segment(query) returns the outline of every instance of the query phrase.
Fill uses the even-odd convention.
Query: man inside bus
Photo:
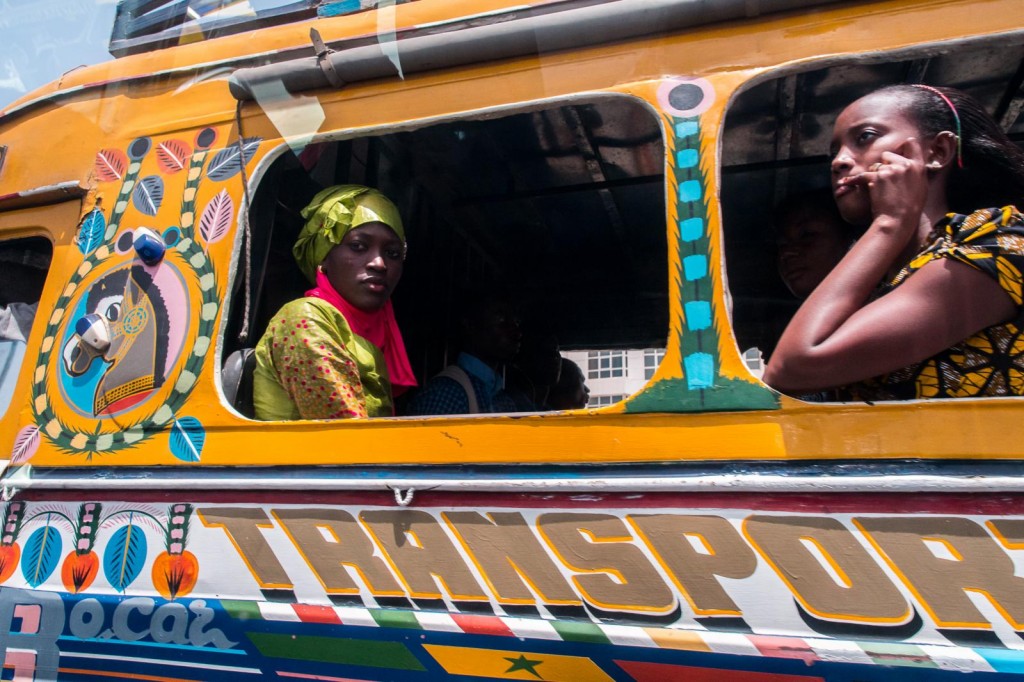
[[[582,409],[588,405],[590,391],[586,385],[584,375],[580,367],[574,361],[562,357],[559,378],[549,393],[548,404],[551,409],[559,410]]]
[[[517,354],[522,336],[518,315],[514,306],[506,296],[498,294],[483,294],[469,297],[463,305],[459,329],[463,348],[454,364],[449,366],[427,383],[423,390],[411,400],[407,413],[413,415],[438,415],[512,412],[517,410],[514,400],[504,389],[503,369]]]
[[[779,275],[788,289],[799,299],[806,299],[843,257],[855,240],[854,228],[843,220],[836,207],[831,191],[826,189],[792,195],[784,200],[776,211],[776,221]]]
[[[777,206],[775,213],[777,248],[777,265],[780,278],[792,294],[801,301],[806,299],[840,261],[856,240],[857,230],[842,219],[830,190],[820,189],[790,195]],[[836,397],[829,390],[798,396],[803,400],[817,402],[832,400]]]
[[[562,360],[557,337],[549,331],[545,331],[535,322],[532,326],[527,325],[526,330],[523,334],[518,353],[506,369],[505,379],[506,389],[516,406],[516,411],[523,412],[547,411],[551,409],[548,405],[548,396],[551,389],[558,381]]]

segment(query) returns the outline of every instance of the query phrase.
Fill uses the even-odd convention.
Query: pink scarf
[[[353,332],[369,341],[382,351],[394,395],[400,395],[409,388],[417,386],[408,358],[402,337],[394,315],[390,299],[380,311],[370,313],[359,310],[343,298],[331,285],[327,277],[317,269],[316,276],[316,287],[306,292],[306,296],[322,299],[336,307],[346,320]]]

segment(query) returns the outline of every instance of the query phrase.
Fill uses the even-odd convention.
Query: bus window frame
[[[674,242],[665,209],[670,198],[664,186],[668,150],[667,139],[669,134],[661,112],[652,101],[626,89],[629,84],[621,84],[604,90],[582,92],[451,113],[450,115],[415,118],[392,124],[362,127],[350,125],[317,133],[304,141],[306,145],[340,143],[417,131],[440,125],[498,120],[518,115],[557,110],[562,108],[599,103],[603,100],[627,100],[648,114],[660,133],[662,187],[660,193],[664,221],[659,227],[665,246],[663,266],[668,271]],[[263,421],[243,415],[228,401],[224,391],[223,378],[228,329],[239,321],[239,307],[244,308],[244,251],[245,229],[238,229],[233,244],[222,320],[216,342],[215,390],[221,403],[235,417],[250,422],[273,424],[291,423],[286,421]],[[502,412],[473,414],[401,415],[360,419],[322,420],[332,424],[358,422],[387,422],[432,419],[482,419],[506,416],[530,416],[583,415],[591,413],[621,413],[623,405],[644,392],[657,378],[664,356],[656,368],[651,379],[645,379],[642,388],[607,406],[536,412]],[[282,139],[266,152],[248,175],[247,195],[254,200],[272,166],[293,150],[286,139]],[[255,348],[263,331],[252,329],[250,320],[250,333],[242,348]],[[670,272],[665,292],[665,306],[670,309],[673,293]],[[673,344],[671,323],[665,328],[664,343],[666,348]],[[271,123],[266,113],[261,110],[252,116],[265,124]],[[252,225],[251,206],[247,206],[246,222]],[[329,117],[320,126],[321,131],[330,125]],[[640,346],[621,350],[644,350]],[[264,271],[269,260],[261,263]]]
[[[756,345],[744,349],[737,334],[735,302],[737,293],[730,285],[730,273],[735,267],[736,258],[725,244],[731,225],[739,221],[726,215],[730,195],[735,195],[735,188],[726,189],[725,177],[727,170],[724,162],[730,129],[729,118],[738,101],[755,89],[770,83],[780,83],[788,78],[800,78],[824,73],[837,68],[883,66],[911,62],[1007,45],[1024,50],[1024,28],[1015,31],[967,37],[950,41],[939,41],[875,52],[811,58],[764,69],[738,84],[731,92],[720,119],[721,131],[716,159],[716,168],[720,188],[719,209],[722,215],[722,229],[723,247],[721,263],[725,295],[731,300],[729,325],[734,345],[740,357],[754,350],[762,351]],[[778,391],[764,383],[760,376],[747,366],[745,371],[763,385],[790,401],[813,410],[852,404],[841,400],[809,400],[804,397]],[[941,403],[989,400],[995,396],[976,396],[967,398],[943,398],[876,401],[886,405],[896,405],[912,402]],[[843,108],[855,100],[850,99],[836,109],[830,119],[829,128]],[[774,163],[796,161],[797,166],[808,163],[800,160],[804,157],[790,157],[786,159],[775,159]],[[877,83],[862,95],[898,81],[886,81]],[[1016,125],[1024,125],[1024,111],[1018,113]],[[1021,400],[1024,396],[997,396],[1004,400]],[[798,194],[800,190],[791,190],[787,195]],[[826,154],[806,158],[827,158]],[[1024,140],[1017,140],[1018,146],[1024,146]],[[870,402],[865,405],[871,408],[876,403]],[[960,87],[955,81],[950,87]],[[827,165],[823,174],[827,177]],[[769,213],[775,212],[772,206]]]

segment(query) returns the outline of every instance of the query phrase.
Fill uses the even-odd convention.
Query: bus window
[[[461,292],[507,291],[521,309],[523,327],[556,337],[561,351],[598,349],[610,353],[639,352],[638,371],[644,376],[643,348],[665,348],[668,326],[667,246],[664,191],[664,147],[660,122],[646,105],[628,96],[606,96],[472,120],[451,120],[415,129],[357,138],[319,141],[298,156],[286,151],[268,167],[253,195],[252,224],[253,281],[249,339],[238,341],[244,292],[237,289],[232,307],[235,312],[223,346],[226,354],[244,345],[254,345],[277,309],[309,288],[290,253],[302,221],[299,212],[317,191],[332,184],[355,183],[376,187],[398,204],[408,238],[408,258],[393,300],[413,369],[421,386],[455,359],[459,351],[457,302]]]
[[[51,260],[52,250],[50,242],[44,238],[35,237],[0,241],[0,417],[4,414],[9,406],[24,356],[27,342]]]
[[[888,84],[917,83],[958,88],[977,98],[1018,145],[1024,140],[1024,119],[1019,92],[1024,44],[1020,35],[965,43],[953,50],[928,48],[797,72],[756,82],[736,96],[725,116],[722,151],[722,205],[728,278],[733,304],[733,324],[738,347],[756,365],[759,350],[769,365],[775,344],[801,302],[785,285],[776,256],[780,236],[776,228],[778,208],[794,197],[813,197],[816,191],[831,194],[829,148],[834,120],[841,110],[858,98]],[[829,400],[828,393],[814,397]]]

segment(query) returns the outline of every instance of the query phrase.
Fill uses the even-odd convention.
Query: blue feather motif
[[[174,421],[170,436],[170,449],[173,455],[184,462],[198,462],[206,439],[206,432],[200,421],[193,417],[183,417]]]
[[[131,524],[131,515],[128,525],[120,528],[113,534],[104,551],[103,563],[104,573],[109,584],[120,592],[124,592],[138,576],[145,563],[147,548],[147,543],[145,535],[141,528]]]
[[[105,218],[102,212],[98,209],[92,209],[83,220],[80,229],[77,239],[77,245],[82,254],[87,255],[96,249],[102,243],[106,226]]]
[[[59,531],[53,526],[47,525],[33,532],[26,544],[21,563],[21,572],[27,583],[32,587],[37,587],[48,579],[58,564],[62,553],[62,541]]]
[[[164,194],[164,185],[163,181],[159,176],[151,175],[141,179],[136,186],[132,194],[132,202],[136,209],[145,214],[151,216],[155,216],[159,210]]]
[[[206,172],[209,179],[217,182],[226,180],[232,177],[242,169],[238,145],[236,144],[223,149],[215,154],[208,167]],[[244,157],[244,163],[248,163],[256,152],[263,139],[257,137],[251,137],[242,139],[242,157]]]

